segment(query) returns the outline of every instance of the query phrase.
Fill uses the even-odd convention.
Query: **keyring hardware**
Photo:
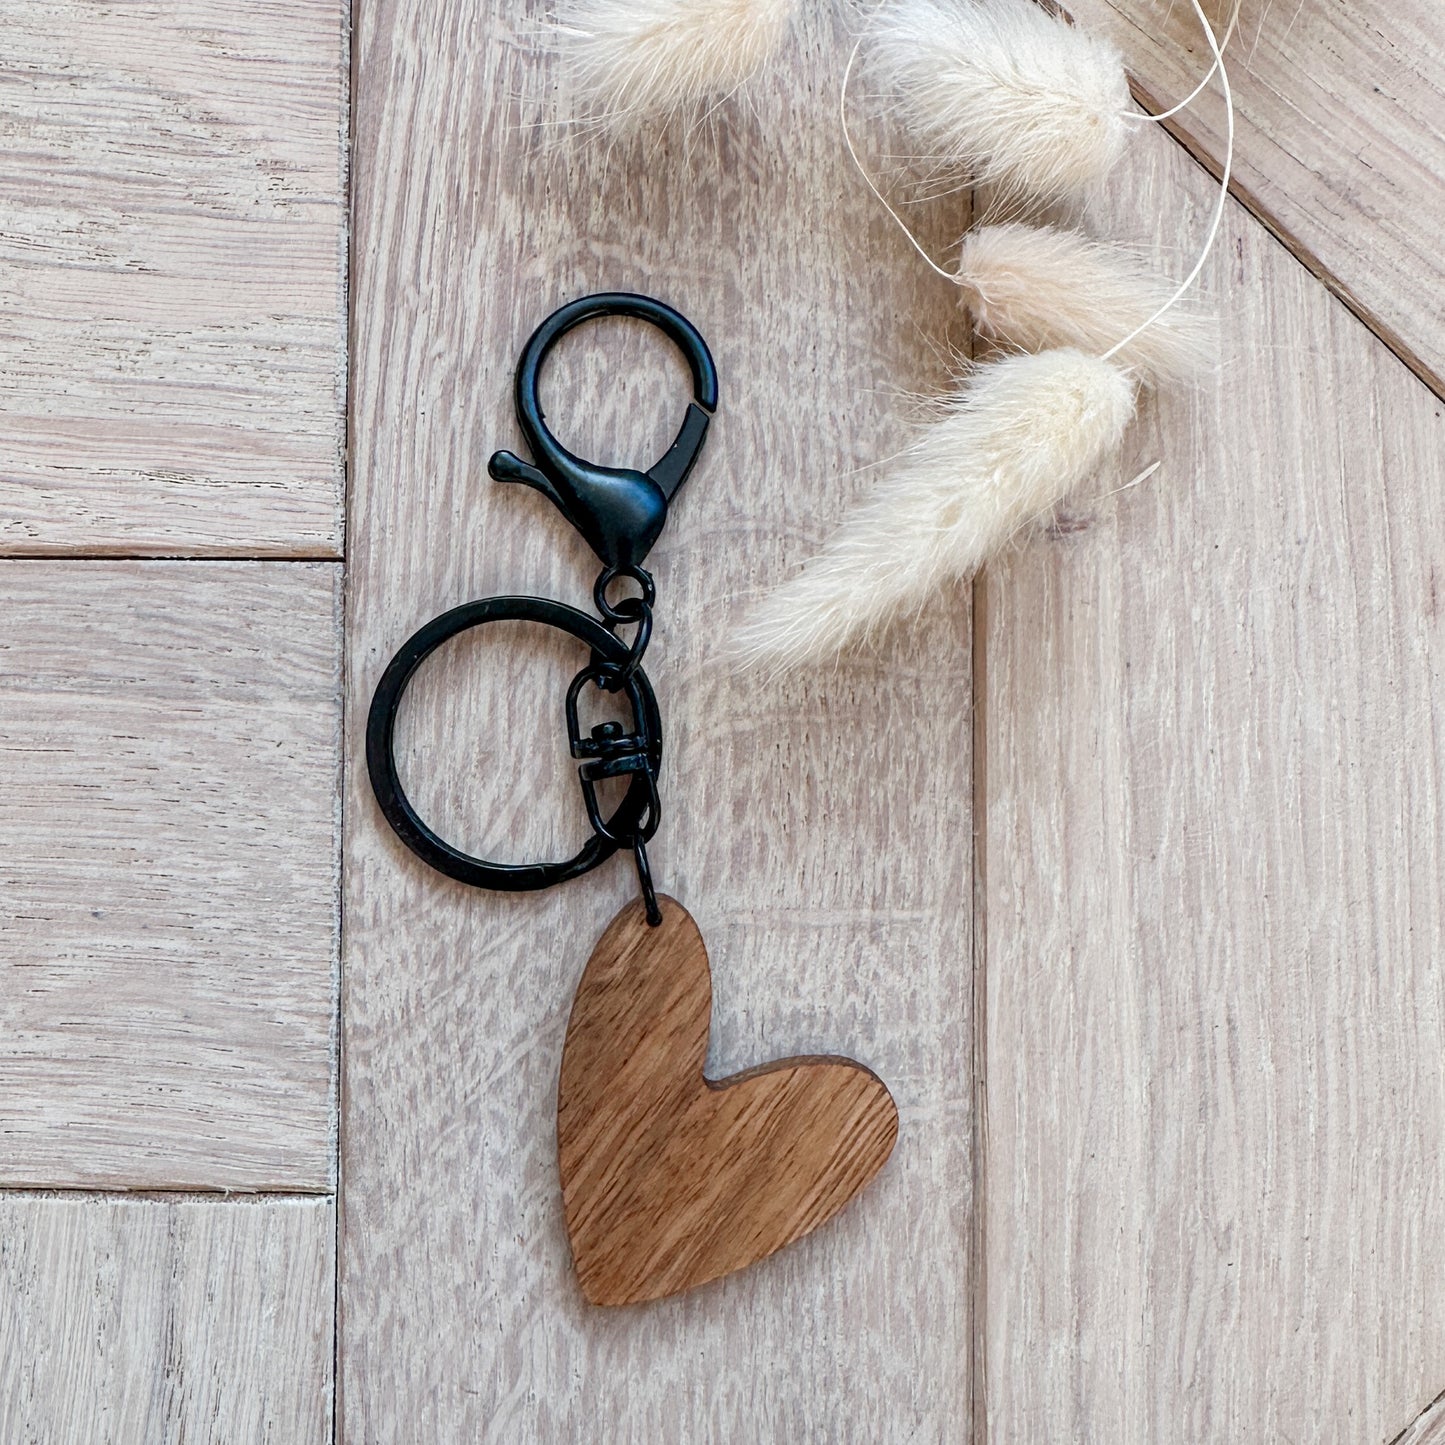
[[[650,298],[615,293],[574,302],[543,322],[525,346],[517,373],[516,410],[535,462],[501,451],[490,459],[494,479],[527,483],[548,496],[588,542],[603,565],[592,590],[596,616],[547,598],[507,596],[473,601],[435,618],[406,642],[387,666],[371,703],[366,740],[368,771],[383,813],[404,843],[431,866],[460,881],[490,889],[540,889],[580,876],[624,848],[633,855],[641,898],[624,906],[600,939],[577,985],[562,1051],[557,1097],[558,1170],[569,1246],[583,1295],[598,1306],[637,1303],[680,1292],[745,1267],[801,1237],[835,1213],[883,1167],[897,1134],[898,1112],[882,1081],[861,1065],[837,1056],[783,1059],[718,1082],[705,1076],[712,978],[698,924],[678,901],[655,892],[647,849],[660,824],[661,723],[653,690],[642,665],[652,634],[656,586],[643,564],[702,445],[717,401],[717,377],[705,344],[685,318]],[[574,858],[562,862],[501,864],[470,856],[445,841],[420,818],[401,787],[395,755],[395,726],[405,692],[419,667],[438,647],[467,629],[502,620],[531,621],[567,632],[590,653],[566,691],[562,713],[592,836]],[[607,314],[638,317],[659,327],[681,347],[693,373],[693,398],[674,444],[648,472],[594,466],[564,450],[546,428],[537,396],[537,378],[549,348],[571,327]],[[586,727],[584,702],[612,693],[607,720]],[[611,779],[623,794],[605,817],[599,792]]]
[[[661,823],[657,781],[662,755],[662,726],[653,690],[641,664],[652,634],[656,581],[641,565],[663,529],[672,500],[697,461],[718,401],[717,375],[707,344],[688,320],[659,301],[630,293],[604,293],[571,302],[546,319],[529,338],[519,362],[514,393],[518,421],[535,461],[529,464],[509,451],[497,451],[488,466],[494,480],[529,485],[550,498],[604,564],[592,591],[598,618],[549,598],[497,596],[456,607],[421,627],[392,658],[371,701],[366,738],[367,770],[381,810],[398,837],[428,865],[459,881],[487,889],[518,891],[543,889],[589,872],[624,847],[632,852],[648,920],[654,927],[662,922],[645,847]],[[580,761],[579,782],[592,836],[574,858],[558,862],[503,864],[475,857],[449,844],[424,822],[402,789],[395,753],[395,724],[406,689],[422,663],[445,642],[471,628],[502,620],[532,621],[564,631],[591,648],[591,658],[569,686],[563,709],[571,755]],[[587,321],[608,316],[640,318],[662,330],[681,350],[693,376],[693,396],[673,445],[647,472],[586,462],[562,446],[547,428],[537,391],[543,360],[564,334]],[[579,700],[588,686],[627,698],[632,725],[607,720],[582,733]],[[607,778],[629,778],[627,790],[609,817],[602,816],[597,787]],[[641,594],[610,601],[607,589],[620,578],[638,585]],[[636,628],[629,643],[617,634],[628,625]]]

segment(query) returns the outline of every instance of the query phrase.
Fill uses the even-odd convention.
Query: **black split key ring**
[[[559,862],[504,864],[473,857],[445,841],[422,820],[401,786],[394,750],[395,723],[404,693],[421,664],[443,644],[470,628],[501,621],[537,622],[567,632],[588,646],[602,663],[620,666],[628,659],[629,647],[600,622],[579,610],[550,599],[520,596],[499,596],[465,604],[433,619],[409,639],[392,659],[375,693],[368,718],[366,749],[371,784],[384,815],[403,842],[433,868],[463,883],[494,890],[531,891],[546,888],[586,873],[611,857],[628,833],[644,822],[655,793],[645,773],[636,773],[604,831],[596,831],[575,857]],[[661,726],[654,692],[640,668],[633,673],[632,707],[634,731],[652,740],[650,761],[655,769],[661,762]]]

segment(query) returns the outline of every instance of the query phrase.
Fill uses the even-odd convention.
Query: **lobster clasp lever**
[[[527,484],[550,498],[608,569],[639,568],[663,529],[670,501],[686,479],[701,452],[718,398],[717,370],[706,344],[694,326],[675,310],[654,299],[631,293],[602,293],[574,301],[547,318],[530,337],[522,353],[516,377],[515,398],[518,421],[535,461],[531,465],[508,451],[497,451],[490,460],[489,473],[496,481]],[[581,459],[561,445],[547,428],[538,396],[539,373],[545,357],[564,334],[586,321],[607,316],[634,317],[656,326],[680,348],[692,372],[694,393],[682,425],[669,450],[647,471],[605,467]]]

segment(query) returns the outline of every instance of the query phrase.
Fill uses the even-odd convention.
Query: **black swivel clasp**
[[[662,761],[662,727],[655,696],[642,665],[652,633],[655,582],[642,564],[664,528],[671,501],[698,459],[719,397],[716,369],[704,340],[687,319],[659,301],[629,293],[604,293],[569,303],[542,323],[527,342],[517,369],[515,394],[517,417],[534,459],[529,464],[507,450],[493,454],[488,469],[496,481],[525,483],[548,496],[604,563],[593,589],[597,618],[551,599],[520,596],[486,598],[451,609],[422,627],[397,651],[378,684],[367,719],[367,768],[381,810],[402,841],[431,866],[459,881],[489,889],[533,891],[580,876],[622,849],[632,853],[649,923],[663,922],[646,853],[661,818],[657,781]],[[590,661],[572,680],[564,703],[567,734],[592,835],[572,859],[541,863],[502,863],[472,856],[441,838],[420,816],[402,788],[394,738],[402,699],[419,666],[448,640],[475,627],[505,621],[533,622],[559,629],[586,645]],[[548,353],[564,333],[589,320],[609,316],[636,317],[662,330],[682,351],[692,375],[693,396],[675,441],[659,461],[646,471],[592,464],[564,448],[546,427],[538,396],[539,371]],[[596,704],[601,693],[629,712],[629,723],[609,719],[584,729],[579,705],[584,697]],[[614,799],[605,809],[598,792],[610,792]]]
[[[715,365],[699,333],[683,316],[651,298],[627,293],[605,293],[581,299],[559,310],[533,334],[524,351],[516,375],[515,401],[518,420],[534,459],[530,464],[509,451],[498,451],[490,458],[489,473],[498,482],[521,482],[543,493],[552,501],[612,573],[639,568],[664,528],[670,503],[696,462],[719,398]],[[561,445],[547,428],[538,395],[539,372],[545,357],[564,334],[586,321],[610,315],[643,319],[663,331],[681,350],[693,375],[694,395],[676,438],[662,458],[647,471],[602,466],[582,459]]]

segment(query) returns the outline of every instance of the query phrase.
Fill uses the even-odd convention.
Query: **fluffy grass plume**
[[[957,276],[976,327],[983,336],[1026,351],[1070,346],[1099,356],[1130,335],[1170,301],[1175,286],[1153,272],[1134,254],[1096,242],[1074,231],[1012,223],[979,228],[963,239]],[[1199,311],[1175,306],[1119,351],[1116,360],[1150,382],[1188,380],[1206,369],[1215,355],[1213,327]]]
[[[847,517],[825,548],[797,575],[764,598],[743,621],[733,639],[733,651],[741,663],[778,671],[820,661],[875,632],[896,615],[916,613],[936,588],[974,571],[1026,524],[1045,513],[1087,479],[1116,448],[1134,412],[1135,384],[1121,369],[1071,348],[1009,357],[977,366],[949,400],[943,417],[929,424],[868,500]]]
[[[575,112],[616,124],[677,114],[696,115],[708,102],[728,94],[757,72],[782,41],[796,7],[796,0],[577,0],[563,12],[558,25],[559,45],[570,69]]]
[[[1080,199],[1103,178],[1123,152],[1129,123],[1123,117],[1131,101],[1122,57],[1113,43],[1075,27],[1030,0],[893,0],[879,12],[867,35],[871,76],[895,96],[901,119],[927,148],[923,158],[940,174],[954,174],[997,188],[998,200],[1043,205]]]

